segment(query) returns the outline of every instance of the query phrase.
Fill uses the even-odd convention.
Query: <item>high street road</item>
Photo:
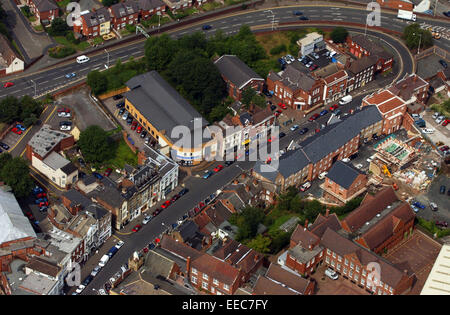
[[[299,22],[298,17],[292,14],[292,10],[301,10],[311,21],[301,21],[301,24],[307,25],[316,21],[329,21],[332,27],[334,22],[347,22],[365,24],[366,18],[368,12],[359,8],[337,6],[298,6],[278,7],[269,9],[247,10],[227,16],[216,18],[185,26],[168,32],[173,36],[177,37],[196,32],[202,32],[201,25],[208,24],[212,26],[211,30],[206,31],[207,36],[213,35],[216,30],[222,30],[227,34],[236,33],[243,24],[255,27],[259,25],[270,25],[272,20],[272,14],[278,23]],[[123,61],[132,56],[136,58],[144,55],[144,40],[121,47],[113,48],[109,51],[90,56],[91,60],[87,63],[80,65],[75,62],[75,57],[70,61],[36,73],[25,74],[12,82],[16,84],[12,87],[0,90],[0,98],[9,95],[19,97],[25,95],[42,95],[68,85],[74,82],[83,80],[90,71],[104,69],[109,57],[109,65],[114,64],[119,57]],[[381,17],[381,27],[400,32],[410,23],[396,18],[395,14],[383,11]],[[445,29],[449,28],[447,22],[419,17],[417,23],[424,23]],[[436,45],[448,51],[450,47],[449,39],[434,40]],[[71,79],[65,78],[65,74],[76,72],[76,77]],[[373,34],[368,26],[368,34]],[[379,38],[381,33],[376,33]]]

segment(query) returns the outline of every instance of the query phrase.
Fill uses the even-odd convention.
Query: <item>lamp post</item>
[[[420,54],[420,49],[421,41],[422,33],[419,34],[413,33],[414,36],[419,35],[419,41],[418,50],[417,54]]]
[[[107,54],[107,65],[105,65],[105,68],[108,69],[109,67],[109,51],[108,53],[107,49],[104,49]]]
[[[29,80],[34,84],[34,97],[36,97],[37,90],[37,86],[35,82],[33,80]]]

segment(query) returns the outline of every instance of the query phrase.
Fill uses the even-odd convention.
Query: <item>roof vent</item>
[[[371,222],[366,222],[365,225],[369,225],[370,223]]]

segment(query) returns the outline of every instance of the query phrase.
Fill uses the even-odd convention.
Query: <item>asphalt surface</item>
[[[220,28],[227,34],[236,33],[243,24],[251,26],[264,25],[270,29],[272,18],[269,16],[274,15],[274,20],[280,23],[291,22],[298,22],[298,17],[292,14],[293,10],[298,9],[302,11],[304,15],[309,17],[311,23],[315,21],[330,21],[330,26],[335,21],[344,21],[365,24],[366,12],[359,9],[351,8],[306,6],[272,8],[270,12],[266,10],[246,10],[241,13],[226,17],[220,17],[216,19],[187,26],[182,29],[170,32],[172,36],[177,37],[202,30],[202,25],[207,24],[212,26],[211,30],[206,31],[207,36],[212,35]],[[91,70],[103,69],[108,59],[108,52],[90,57],[90,61],[84,64],[77,64],[74,57],[73,62],[32,74],[28,74],[13,81],[15,86],[0,90],[0,98],[10,94],[19,97],[25,95],[43,95],[48,92],[61,88],[75,81],[84,78]],[[118,58],[125,60],[131,56],[138,57],[144,54],[144,41],[109,51],[109,64],[114,64]],[[393,14],[383,12],[381,19],[381,26],[400,32],[411,22],[399,21]],[[418,24],[422,22],[436,26],[447,28],[449,24],[442,21],[418,18]],[[449,50],[450,44],[448,40],[442,39],[434,43],[444,49]],[[374,33],[368,30],[368,34],[374,34],[385,39],[390,37],[381,33]],[[76,72],[76,77],[71,79],[65,78],[65,74]],[[407,57],[402,53],[402,57]]]

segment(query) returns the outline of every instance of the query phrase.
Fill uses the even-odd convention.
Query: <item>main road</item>
[[[318,6],[298,6],[276,7],[268,9],[246,10],[226,16],[213,18],[213,19],[187,25],[168,32],[174,37],[178,37],[195,32],[202,31],[202,24],[208,24],[212,26],[211,30],[206,31],[207,36],[213,35],[219,29],[228,34],[236,33],[243,24],[254,27],[272,24],[272,18],[279,23],[287,23],[298,22],[299,26],[312,24],[316,21],[328,21],[332,27],[334,22],[347,22],[365,24],[367,12],[360,8],[335,5],[331,6],[322,5]],[[89,62],[81,65],[76,63],[75,58],[71,61],[33,73],[25,73],[13,81],[15,85],[9,88],[0,89],[0,98],[10,95],[18,97],[25,95],[42,95],[61,88],[74,82],[83,80],[91,70],[104,69],[109,57],[109,64],[114,64],[117,59],[126,60],[132,56],[136,58],[144,55],[144,38],[141,41],[111,49],[108,53],[103,52],[92,55]],[[381,27],[400,32],[410,23],[397,19],[393,13],[383,11],[381,17]],[[417,22],[432,25],[447,30],[448,22],[419,17]],[[438,46],[448,51],[450,47],[450,41],[444,38],[434,43]],[[292,10],[301,10],[310,20],[306,22],[298,20],[298,16],[293,15]],[[367,33],[385,39],[389,36],[378,32],[374,33],[369,27]],[[68,79],[64,76],[72,72],[76,73],[76,77]],[[406,52],[402,50],[402,57],[406,57]]]

